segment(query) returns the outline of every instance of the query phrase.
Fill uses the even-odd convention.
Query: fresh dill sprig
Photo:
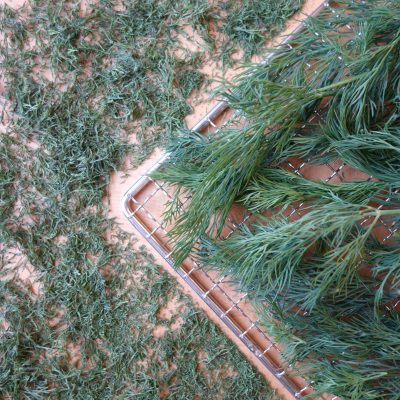
[[[395,1],[343,1],[340,10],[327,8],[318,18],[310,18],[302,32],[277,50],[269,63],[250,67],[225,88],[224,94],[232,108],[246,120],[242,127],[225,127],[203,139],[173,139],[171,158],[157,177],[179,186],[175,200],[171,204],[172,214],[178,216],[172,235],[176,249],[176,259],[179,263],[195,244],[194,254],[200,262],[228,275],[257,302],[260,312],[271,313],[274,319],[270,325],[272,332],[284,345],[284,352],[290,365],[302,362],[298,369],[312,379],[315,396],[328,392],[344,398],[359,399],[397,399],[399,391],[398,378],[398,316],[397,312],[400,252],[397,232],[399,228],[399,172],[398,114],[400,5]],[[327,161],[340,160],[370,177],[366,182],[353,181],[334,185],[317,181],[313,182],[282,169],[292,157],[301,158],[301,162],[322,165]],[[255,214],[225,239],[221,238],[221,228],[234,202],[239,202]],[[194,202],[195,206],[180,203],[179,197],[186,189]],[[378,230],[386,232],[385,237],[379,237]]]
[[[179,136],[170,144],[171,156],[162,170],[153,174],[154,178],[161,179],[178,185],[178,191],[183,188],[189,189],[191,199],[184,213],[179,212],[180,201],[178,192],[173,203],[169,205],[169,210],[175,210],[175,224],[170,234],[178,238],[174,251],[175,262],[182,262],[186,257],[201,234],[210,229],[215,230],[217,235],[221,232],[227,216],[234,201],[248,183],[262,161],[262,153],[260,149],[264,142],[264,131],[255,131],[250,126],[248,135],[238,135],[235,129],[229,131],[225,130],[223,135],[218,135],[205,139],[201,139],[198,134],[189,132],[183,138]],[[187,163],[188,158],[193,162]],[[172,218],[168,213],[167,217]]]
[[[264,302],[265,321],[268,328],[283,345],[283,355],[289,363],[293,364],[301,360],[304,364],[299,369],[308,376],[313,383],[313,398],[326,393],[334,393],[342,398],[361,399],[395,399],[398,395],[398,381],[395,377],[399,372],[399,351],[398,332],[400,320],[397,311],[387,309],[377,318],[374,308],[375,292],[371,281],[369,285],[350,287],[346,296],[341,296],[333,291],[325,296],[323,301],[310,314],[301,312],[293,307],[292,298],[282,294],[267,307]],[[295,290],[306,292],[308,288],[301,279]]]
[[[216,267],[233,276],[239,282],[242,289],[259,295],[263,293],[290,290],[292,276],[305,267],[310,268],[310,262],[315,272],[310,278],[310,287],[304,298],[298,298],[296,303],[307,311],[311,311],[330,287],[335,287],[337,292],[346,291],[349,284],[359,281],[358,269],[363,262],[368,265],[369,251],[368,243],[374,228],[379,225],[379,218],[386,213],[366,206],[361,210],[359,205],[347,204],[336,199],[324,205],[313,204],[304,215],[292,222],[283,216],[274,216],[273,218],[259,217],[260,222],[254,224],[249,228],[245,226],[240,227],[239,232],[222,241],[205,238],[201,241],[202,246],[199,255],[202,262]],[[396,217],[400,210],[386,210],[389,215]],[[364,228],[359,223],[370,218],[370,224]],[[387,270],[386,281],[392,274],[392,270]]]
[[[178,263],[184,259],[196,241],[206,230],[213,218],[218,221],[217,227],[221,227],[233,202],[242,192],[259,167],[278,164],[290,155],[299,154],[319,161],[315,153],[319,154],[329,132],[335,131],[340,143],[345,130],[349,139],[357,138],[369,131],[377,132],[376,128],[385,120],[395,123],[396,107],[395,88],[400,77],[397,60],[399,40],[396,27],[396,13],[400,13],[398,4],[393,5],[392,13],[387,13],[387,4],[366,2],[362,4],[345,2],[348,12],[340,12],[341,19],[330,15],[329,9],[318,19],[311,18],[305,29],[290,42],[290,47],[285,46],[275,50],[275,57],[267,64],[256,65],[238,76],[224,94],[231,106],[248,120],[242,128],[222,128],[217,135],[211,135],[207,146],[197,146],[190,150],[192,158],[204,160],[204,167],[195,166],[199,176],[191,181],[191,194],[193,201],[178,218],[172,234],[176,246],[175,255]],[[173,171],[169,177],[168,166],[157,177],[172,183],[183,184],[178,175],[186,176],[191,169],[191,161],[168,162]],[[171,158],[176,161],[182,153],[185,142],[173,135],[173,142],[170,146]],[[389,182],[395,184],[396,164],[391,164],[393,148],[386,161],[391,165],[393,178]],[[356,148],[348,151],[344,161],[352,165],[351,154],[364,151]],[[320,122],[311,120],[316,107],[321,109]],[[389,146],[394,140],[389,137],[382,146]],[[323,145],[317,147],[309,137],[314,138]],[[361,16],[367,11],[366,20],[361,24]],[[361,45],[360,37],[365,37],[366,44]],[[383,110],[384,104],[391,104],[387,109]],[[337,153],[330,157],[341,156],[342,152]],[[304,140],[304,149],[298,144]],[[361,164],[355,159],[355,168]],[[378,129],[382,136],[386,130]],[[379,150],[382,160],[384,150]],[[368,36],[364,31],[368,24]],[[323,149],[331,154],[329,147]],[[364,165],[370,160],[364,158]],[[370,163],[374,165],[373,155]]]

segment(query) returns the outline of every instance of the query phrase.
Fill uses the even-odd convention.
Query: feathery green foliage
[[[264,135],[263,131],[255,132],[250,136],[238,135],[235,128],[211,140],[199,138],[197,133],[186,132],[187,136],[180,136],[170,148],[171,156],[165,166],[165,170],[154,173],[152,177],[178,184],[178,192],[176,196],[176,204],[172,204],[170,210],[179,209],[179,192],[183,187],[189,190],[189,194],[193,196],[184,213],[174,212],[167,216],[169,218],[175,215],[175,224],[170,233],[180,238],[174,252],[176,261],[180,263],[184,260],[201,233],[206,231],[210,227],[220,233],[232,204],[243,188],[248,184],[249,180],[261,161],[260,152]],[[191,159],[190,167],[185,169],[186,159]],[[195,153],[197,149],[201,149],[200,157]],[[195,157],[191,156],[194,151]]]
[[[291,154],[300,155],[320,161],[321,148],[323,160],[341,157],[343,153],[322,145],[331,132],[335,132],[339,139],[360,140],[358,135],[370,135],[380,128],[381,136],[390,131],[397,121],[396,92],[391,88],[396,88],[399,76],[396,47],[399,41],[397,22],[398,4],[394,3],[392,13],[387,13],[388,5],[365,3],[348,3],[349,14],[342,13],[340,18],[328,16],[317,20],[311,17],[304,33],[292,40],[292,46],[275,49],[276,55],[268,64],[253,66],[239,76],[225,94],[231,105],[248,119],[243,128],[223,129],[209,138],[206,146],[197,146],[198,136],[190,133],[183,139],[176,134],[168,148],[172,154],[173,173],[170,178],[168,170],[156,176],[171,182],[179,175],[187,176],[188,165],[195,164],[178,157],[187,150],[196,162],[199,176],[197,190],[191,190],[193,204],[181,215],[172,234],[177,242],[176,258],[179,263],[190,250],[190,239],[194,243],[210,224],[213,213],[218,214],[222,208],[221,219],[226,218],[226,212],[260,166],[277,165]],[[375,145],[368,154],[364,149],[349,149],[349,143],[343,160],[366,173],[371,172],[369,165],[378,165],[374,158],[376,152],[390,183],[395,185],[398,178],[397,161],[391,163],[397,153],[391,147],[387,155],[384,150],[393,142],[392,135],[381,146]],[[308,122],[317,107],[322,107],[319,125],[317,121]],[[209,164],[199,170],[198,160]],[[383,111],[384,104],[392,105]],[[366,34],[365,43],[359,42]],[[314,136],[318,142],[319,146],[314,145]],[[350,158],[354,152],[354,165]],[[362,112],[366,117],[360,120]],[[352,29],[345,28],[351,23]],[[382,171],[377,177],[381,179]],[[196,145],[191,149],[193,141]]]
[[[399,372],[399,344],[398,339],[399,317],[397,312],[385,310],[379,318],[375,318],[374,303],[375,293],[371,284],[365,287],[352,287],[347,296],[338,296],[333,292],[328,294],[320,304],[310,314],[304,315],[294,308],[290,297],[282,296],[268,310],[268,327],[284,346],[283,355],[289,363],[307,359],[302,371],[314,382],[315,396],[325,393],[333,393],[345,399],[376,399],[397,398],[399,387],[396,377]],[[295,289],[305,291],[303,280]],[[271,322],[271,314],[276,320]]]
[[[317,201],[322,205],[328,205],[333,201],[343,202],[344,205],[348,205],[357,204],[366,206],[370,201],[379,201],[382,193],[386,188],[386,184],[381,182],[364,181],[344,182],[343,184],[337,185],[307,180],[294,173],[281,169],[261,169],[248,186],[245,193],[241,201],[249,210],[256,212],[281,206],[284,212],[291,205],[296,202],[308,202]]]
[[[285,46],[272,50],[275,54],[269,63],[250,67],[225,88],[224,95],[238,114],[247,119],[242,127],[224,128],[202,140],[196,133],[174,137],[170,146],[171,157],[157,177],[178,185],[177,194],[187,190],[194,205],[180,205],[178,196],[171,202],[169,210],[179,217],[171,236],[176,244],[175,259],[180,262],[195,243],[195,256],[203,263],[230,275],[234,281],[254,299],[280,341],[286,346],[286,356],[289,363],[305,362],[298,372],[307,374],[314,382],[315,397],[327,391],[346,399],[398,399],[398,313],[393,307],[398,299],[400,248],[397,231],[400,227],[398,114],[400,35],[400,4],[396,1],[343,1],[340,9],[327,8],[318,18],[309,18],[304,30]],[[337,184],[315,182],[283,170],[289,157],[301,158],[301,162],[322,165],[326,162],[340,160],[371,177],[365,182],[355,181]],[[234,202],[240,203],[254,214],[249,225],[239,225],[238,230],[227,238],[221,238],[221,229]],[[386,233],[378,240],[375,227]]]
[[[270,291],[279,292],[289,289],[294,271],[312,268],[314,272],[307,292],[295,302],[305,310],[311,311],[329,287],[334,286],[337,292],[346,291],[349,284],[359,280],[358,267],[362,264],[368,264],[369,252],[368,241],[383,212],[367,206],[361,213],[359,205],[348,205],[333,200],[330,204],[312,207],[305,215],[293,222],[284,217],[279,219],[275,216],[271,219],[262,218],[263,224],[255,224],[250,228],[242,226],[238,235],[234,235],[223,241],[205,239],[201,241],[202,249],[200,253],[202,261],[231,273],[239,280],[243,289],[257,294]],[[371,223],[366,227],[359,226],[358,222],[371,217]],[[400,210],[388,210],[391,215],[400,214]],[[390,269],[385,271],[388,279],[391,274]],[[400,254],[396,254],[399,262]]]
[[[4,279],[8,268],[2,267],[0,293],[1,305],[0,312],[1,320],[7,324],[7,329],[0,332],[0,393],[2,397],[12,397],[76,399],[120,398],[158,399],[162,393],[172,399],[187,399],[198,395],[206,399],[218,398],[237,399],[245,397],[268,400],[275,397],[263,380],[239,352],[202,313],[194,307],[166,272],[161,272],[144,253],[134,251],[129,247],[109,246],[96,233],[91,220],[92,229],[85,231],[90,237],[69,237],[64,245],[60,245],[58,270],[52,274],[45,268],[40,268],[40,279],[44,296],[33,296],[23,281]],[[84,254],[90,244],[102,252],[92,264]],[[180,306],[168,319],[160,312],[173,300]],[[153,332],[160,328],[166,332],[160,337],[154,336]],[[140,275],[140,282],[132,281],[132,273]],[[103,272],[107,265],[113,265],[110,274]],[[105,229],[104,224],[97,229]]]

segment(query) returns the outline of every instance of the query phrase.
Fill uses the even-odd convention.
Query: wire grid
[[[300,398],[312,392],[312,382],[296,378],[291,375],[291,366],[286,366],[276,356],[280,351],[278,345],[262,329],[257,318],[246,300],[247,294],[238,292],[233,288],[226,285],[227,275],[221,276],[213,275],[211,271],[191,258],[189,264],[176,269],[180,276],[200,295],[203,300],[245,345],[280,382],[294,398]],[[172,267],[174,264],[171,258],[171,250],[166,243],[169,228],[163,223],[161,215],[155,215],[149,208],[150,203],[154,201],[160,206],[160,202],[157,198],[161,193],[165,200],[171,200],[171,195],[166,184],[154,180],[148,175],[160,166],[166,158],[165,156],[140,180],[128,191],[124,198],[124,210],[128,219]],[[192,129],[200,131],[217,132],[223,126],[243,123],[243,116],[228,109],[226,103],[221,102]],[[343,162],[338,160],[324,164],[325,174],[323,179],[326,183],[342,182],[346,181],[346,171],[355,170]],[[309,160],[291,160],[286,163],[287,169],[304,178],[309,179],[304,170],[310,166]],[[236,231],[239,226],[247,222],[252,216],[246,211],[238,222],[233,217],[228,217],[224,238],[228,237]],[[385,232],[382,236],[382,242],[389,240],[398,230],[394,221],[389,222],[380,217],[379,221]],[[297,215],[301,216],[306,207],[303,203],[291,206],[289,217]],[[309,122],[317,118],[323,118],[321,110],[316,110]],[[141,219],[140,213],[144,214],[152,223],[151,227]],[[383,208],[390,200],[389,195],[377,209]],[[333,14],[338,14],[336,10],[325,3],[324,7],[329,7]],[[147,192],[145,197],[139,199],[141,192],[146,188]],[[186,196],[182,203],[190,201],[190,197]],[[361,221],[361,225],[367,224],[368,219]],[[393,306],[394,309],[400,303],[399,299]],[[161,238],[156,235],[161,231]],[[338,399],[335,395],[332,400]],[[366,176],[367,180],[373,178]]]
[[[215,275],[205,266],[199,264],[194,259],[190,259],[190,265],[186,264],[177,270],[180,276],[200,295],[202,299],[235,334],[246,346],[295,398],[300,398],[312,392],[312,382],[295,380],[290,373],[290,366],[286,366],[274,357],[270,357],[271,352],[279,353],[279,346],[263,330],[259,324],[259,319],[253,316],[249,304],[246,300],[247,294],[238,292],[225,284],[229,279],[228,275],[219,276]],[[170,265],[174,265],[171,256],[171,250],[165,241],[168,234],[168,227],[162,220],[162,215],[156,215],[151,209],[172,199],[169,186],[162,182],[157,181],[146,175],[129,190],[125,197],[125,213],[130,221]],[[325,167],[325,182],[346,182],[346,171],[355,170],[338,159],[336,162],[329,162],[317,168]],[[215,131],[229,124],[240,124],[244,117],[238,113],[231,113],[225,110],[222,117],[213,120],[209,118],[207,128],[208,132]],[[311,166],[308,160],[291,160],[286,163],[287,169],[304,178],[309,179],[310,172],[304,171]],[[249,221],[252,213],[245,211],[239,221],[229,216],[224,234],[225,239],[230,236],[243,224]],[[386,231],[382,238],[383,243],[388,240],[398,231],[394,221],[388,222],[380,217],[380,222]],[[308,206],[302,203],[291,206],[289,217],[296,215],[301,216],[303,212]],[[380,209],[391,200],[389,195],[378,207]],[[317,110],[308,122],[321,116],[321,112]],[[164,160],[165,156],[151,170],[157,170]],[[185,196],[183,203],[190,201],[190,196]],[[361,225],[367,224],[368,219],[361,221]],[[393,306],[394,309],[400,303],[399,299]],[[145,223],[144,219],[150,220],[151,224]],[[367,175],[365,179],[373,179]],[[142,195],[145,189],[146,193]]]
[[[300,398],[308,394],[312,391],[311,385],[301,378],[290,376],[290,366],[285,366],[279,356],[280,351],[279,347],[272,338],[268,336],[260,326],[254,310],[246,300],[247,294],[238,292],[229,282],[228,275],[219,276],[213,271],[190,258],[176,271],[188,284],[217,315],[261,362],[268,371],[275,375],[284,388],[295,398]],[[171,256],[171,249],[167,243],[168,227],[163,221],[162,214],[154,210],[159,208],[172,198],[168,184],[154,180],[148,175],[159,167],[166,158],[162,158],[150,171],[127,192],[124,199],[124,210],[127,217],[134,226],[170,265],[174,265]],[[223,114],[214,119],[208,118],[208,123],[205,129],[209,132],[217,132],[221,127],[242,124],[244,117],[238,113],[233,113],[229,110],[224,110]],[[239,220],[232,216],[228,217],[227,225],[224,229],[224,237],[228,237],[251,218],[251,213],[244,211]],[[183,198],[183,203],[190,202],[190,196]]]

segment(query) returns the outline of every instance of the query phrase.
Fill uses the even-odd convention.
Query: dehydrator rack
[[[168,157],[167,153],[135,183],[124,195],[122,203],[124,214],[136,229],[161,256],[180,276],[186,283],[229,329],[260,361],[262,365],[269,373],[273,374],[292,399],[304,397],[312,392],[312,383],[295,375],[291,367],[284,364],[280,357],[280,347],[259,324],[259,320],[253,307],[246,299],[246,293],[240,293],[229,281],[229,276],[220,276],[214,271],[198,263],[192,257],[179,266],[175,266],[171,257],[172,249],[167,235],[171,225],[163,222],[163,208],[167,201],[171,199],[173,189],[166,184],[151,178],[151,174],[159,168]],[[313,166],[302,160],[294,158],[287,161],[286,168],[306,178],[315,177],[331,183],[355,179],[372,179],[364,175],[339,160],[320,166]],[[220,101],[192,128],[196,132],[206,133],[216,131],[225,125],[242,124],[244,117],[230,109],[226,101]],[[231,235],[239,225],[245,223],[251,216],[247,211],[234,207],[223,232],[224,237]],[[390,221],[381,220],[381,235],[384,242],[396,233],[396,229]],[[281,42],[280,46],[290,46],[289,42],[294,34],[302,29],[304,20],[294,31]],[[317,7],[311,15],[315,16],[322,8],[327,7],[334,13],[338,12],[333,5],[324,2]],[[300,214],[305,205],[301,203],[292,206],[288,215]],[[274,55],[270,52],[262,62],[267,63]],[[317,109],[309,122],[320,117]],[[338,398],[327,395],[322,398],[334,400]],[[182,201],[191,201],[189,196]]]

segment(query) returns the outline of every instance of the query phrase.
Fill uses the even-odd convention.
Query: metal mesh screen
[[[216,314],[219,318],[244,344],[261,362],[264,367],[277,378],[284,388],[295,398],[300,398],[312,392],[312,383],[295,375],[291,367],[282,362],[279,345],[262,329],[255,311],[249,302],[246,293],[240,293],[230,281],[228,275],[220,276],[213,270],[197,263],[194,259],[188,259],[177,269],[171,258],[172,249],[168,237],[168,231],[172,227],[163,221],[163,207],[171,198],[173,189],[164,183],[152,179],[149,175],[161,166],[167,155],[154,165],[143,178],[129,189],[124,198],[123,204],[125,215],[132,224],[170,265],[175,267],[177,272],[186,282]],[[313,165],[307,160],[292,158],[285,162],[285,168],[307,179],[317,179],[332,183],[337,183],[357,179],[373,179],[339,160],[322,165]],[[229,109],[226,103],[220,102],[192,129],[206,133],[214,132],[226,125],[230,126],[243,124],[243,116]],[[240,207],[234,207],[223,231],[223,236],[227,237],[233,234],[238,227],[251,219],[251,214]],[[384,242],[390,239],[397,231],[395,222],[381,218],[379,227],[381,240]],[[306,205],[302,203],[290,206],[288,217],[296,218],[304,214]],[[316,118],[323,118],[321,110],[316,110],[310,121]],[[190,196],[182,199],[183,203],[190,201]],[[360,224],[368,224],[367,219]],[[385,207],[383,202],[378,208]],[[385,202],[391,201],[389,196]],[[337,13],[333,7],[332,12]]]

